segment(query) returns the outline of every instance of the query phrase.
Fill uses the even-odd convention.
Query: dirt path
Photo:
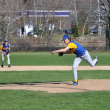
[[[11,66],[10,68],[6,66],[5,65],[2,69],[0,66],[0,71],[31,71],[36,70],[34,71],[48,70],[53,70],[51,71],[57,70],[61,70],[59,71],[64,70],[72,70],[72,66]],[[78,70],[110,70],[110,66],[97,66],[93,67],[87,66],[78,66]]]
[[[49,93],[60,93],[75,92],[81,92],[90,91],[94,91],[109,90],[110,92],[110,80],[108,79],[100,79],[102,80],[94,79],[89,79],[85,80],[81,80],[77,83],[80,83],[76,86],[72,86],[72,81],[70,82],[59,82],[43,83],[32,83],[24,84],[26,83],[22,84],[12,84],[0,85],[0,89],[6,89],[21,90],[19,89],[28,90],[41,91],[45,91]]]
[[[32,83],[16,84],[8,84],[0,85],[0,89],[6,89],[21,90],[19,89],[28,90],[41,91],[45,91],[51,93],[58,93],[75,92],[79,92],[90,91],[94,91],[109,90],[110,92],[110,80],[108,79],[88,79],[84,80],[79,80],[78,85],[76,86],[72,86],[73,81],[65,82],[59,82],[43,83]],[[13,66],[10,68],[9,68],[6,66],[2,67],[4,68],[0,68],[0,71],[29,71],[36,70],[34,71],[49,70],[53,71],[56,70],[72,70],[72,66]],[[79,65],[78,70],[110,70],[110,66],[98,66],[94,67],[86,66],[80,66]]]

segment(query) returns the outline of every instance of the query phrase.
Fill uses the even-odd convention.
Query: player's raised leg
[[[84,60],[87,62],[88,62],[88,64],[92,67],[93,67],[97,64],[98,60],[98,59],[97,55],[93,61],[88,51],[86,49],[85,55],[81,58]]]

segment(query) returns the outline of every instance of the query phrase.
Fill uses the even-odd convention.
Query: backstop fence
[[[56,49],[60,49],[66,47],[66,45],[62,40],[61,42],[62,36],[60,39],[60,37],[58,38],[57,36],[57,40],[54,36],[55,39],[49,40],[51,41],[47,40],[46,40],[42,38],[14,38],[8,39],[11,46],[11,51],[15,52],[20,51],[51,51]],[[110,47],[110,42],[106,42],[106,41],[105,37],[100,39],[101,38],[95,37],[82,37],[84,38],[79,37],[77,38],[72,38],[71,40],[76,42],[80,44],[86,49],[89,51],[110,51],[109,45]],[[1,42],[0,44],[2,44]]]
[[[23,43],[11,44],[11,51],[51,51],[56,49],[60,49],[66,47],[63,42],[51,42],[53,43],[48,42],[46,43]],[[99,43],[95,42],[77,42],[80,44],[86,49],[89,51],[109,51],[108,47],[107,49],[107,45],[108,45],[110,44],[110,41],[108,44],[106,42],[97,42]]]

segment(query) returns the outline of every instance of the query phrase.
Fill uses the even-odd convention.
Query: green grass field
[[[10,57],[11,61],[11,65],[21,65],[19,66],[24,65],[72,65],[74,60],[75,56],[74,54],[67,54],[63,56],[64,57],[58,56],[57,52],[53,57],[50,53],[51,52],[11,52]],[[110,65],[110,52],[90,52],[90,54],[93,60],[94,58],[94,56],[98,56],[98,60],[99,60],[98,66],[101,65]],[[82,61],[80,65],[89,65],[84,61]],[[5,65],[7,65],[6,61],[6,57],[5,60]]]
[[[16,83],[14,84],[19,83],[35,83],[44,82],[42,83],[47,82],[56,82],[60,81],[58,82],[62,81],[60,82],[65,81],[73,81],[73,75],[72,71],[21,71],[23,72],[19,71],[1,71],[0,74],[0,84],[10,84],[14,83],[12,84]],[[78,80],[89,79],[110,79],[110,71],[108,70],[104,71],[106,70],[101,71],[103,70],[92,70],[94,71],[86,70],[88,71],[84,70],[86,71],[78,71]]]
[[[77,110],[109,110],[110,108],[110,103],[109,105],[110,99],[110,92],[108,91],[89,92],[73,93],[65,93],[49,94],[44,92],[40,92],[19,90],[3,90],[1,91],[0,92],[1,95],[0,100],[1,104],[0,105],[0,109],[3,110]]]
[[[55,94],[39,91],[35,92],[37,91],[17,90],[0,90],[0,102],[1,102],[0,106],[0,110],[109,110],[110,108],[109,101],[110,103],[110,91],[97,91],[69,93],[55,93]],[[15,84],[30,83],[47,82],[68,81],[73,81],[73,76],[72,71],[4,71],[0,71],[0,85],[3,84]],[[11,52],[10,57],[11,61],[11,65],[39,65],[70,65],[72,66],[75,56],[76,55],[65,55],[62,57],[58,57],[57,53],[53,56],[48,52]],[[110,79],[110,70],[96,70],[90,71],[86,70],[88,71],[78,71],[78,80],[87,79]],[[99,59],[98,66],[101,65],[110,65],[110,53],[108,52],[89,52],[93,59],[95,55],[97,55]],[[86,62],[82,61],[80,65],[88,65]],[[7,65],[6,62],[6,57],[5,60],[5,65]]]

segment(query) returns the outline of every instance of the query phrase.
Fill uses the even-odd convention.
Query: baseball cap
[[[68,36],[70,35],[64,35],[62,40],[64,40],[70,37]]]
[[[5,38],[4,42],[8,42],[7,38],[6,40]]]

